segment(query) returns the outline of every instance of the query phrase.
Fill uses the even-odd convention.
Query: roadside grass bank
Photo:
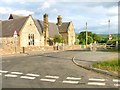
[[[112,52],[118,52],[119,54],[120,50],[120,49],[108,49],[105,51]]]
[[[120,73],[120,59],[116,60],[118,59],[113,59],[115,60],[105,61],[96,63],[92,65],[92,67],[100,69],[109,71],[110,72],[114,72],[112,73],[118,74],[119,71]]]
[[[120,49],[103,49],[105,50],[100,50],[98,51],[109,52],[116,52],[120,53]]]

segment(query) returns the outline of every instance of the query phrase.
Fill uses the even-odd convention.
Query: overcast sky
[[[43,18],[43,14],[47,13],[49,18],[49,21],[52,22],[57,22],[57,16],[60,15],[61,15],[63,19],[62,20],[63,22],[67,22],[72,21],[75,28],[75,32],[78,33],[82,31],[85,31],[85,24],[87,21],[88,25],[88,31],[91,31],[95,33],[102,34],[108,34],[108,21],[110,18],[110,33],[118,33],[118,0],[95,0],[93,3],[93,0],[66,0],[68,1],[62,0],[1,0],[0,5],[0,19],[3,20],[7,19],[10,13],[22,15],[27,15],[32,14],[34,18],[36,18],[42,20]]]

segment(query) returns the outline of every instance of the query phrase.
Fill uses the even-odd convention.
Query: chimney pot
[[[60,15],[58,15],[57,20],[57,25],[60,26],[62,25],[62,16]]]

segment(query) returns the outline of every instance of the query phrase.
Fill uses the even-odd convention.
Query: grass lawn
[[[120,67],[120,59],[118,60],[113,60],[109,61],[99,62],[92,65],[94,66],[92,67],[97,68],[109,71],[115,73],[116,73],[120,72],[119,65]]]

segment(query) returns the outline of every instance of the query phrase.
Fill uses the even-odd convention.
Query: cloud
[[[62,15],[63,21],[64,22],[72,21],[76,30],[77,30],[76,32],[82,31],[85,27],[85,23],[88,22],[88,26],[89,30],[90,30],[97,33],[107,33],[107,26],[109,18],[111,21],[111,31],[113,32],[117,32],[118,18],[118,9],[117,2],[113,3],[114,2],[84,2],[87,0],[84,0],[82,3],[81,0],[68,0],[70,1],[60,0],[59,1],[57,0],[1,0],[5,2],[6,1],[6,3],[2,3],[0,9],[0,15],[4,17],[5,17],[5,14],[10,14],[10,13],[26,15],[31,14],[33,14],[34,18],[43,19],[43,14],[46,13],[49,15],[49,21],[56,22],[57,20],[57,15]],[[12,4],[9,4],[10,3]]]
[[[34,12],[26,10],[15,10],[8,7],[0,7],[0,14],[10,14],[10,13],[14,14],[18,14],[25,15],[34,14]]]
[[[65,0],[57,0],[59,1],[55,0],[58,2],[119,2],[119,0],[92,0],[94,1],[88,0],[67,0],[69,1]],[[0,0],[3,2],[9,3],[20,2],[18,3],[23,2],[27,2],[25,3],[32,2],[44,2],[44,0]]]
[[[21,14],[19,15],[25,15],[34,14],[34,12],[26,10],[17,10],[10,12],[13,14],[19,14],[17,15]]]
[[[7,8],[4,7],[0,7],[0,14],[7,14],[13,11],[11,10],[13,9],[6,7]]]
[[[45,0],[42,5],[41,8],[43,10],[49,8],[57,2],[54,0]]]
[[[23,3],[36,2],[43,2],[45,0],[1,0],[1,2],[9,3],[13,3],[17,2],[19,3]]]
[[[52,11],[52,12],[57,13],[58,13],[58,11],[55,7]]]
[[[108,15],[115,16],[113,15],[118,15],[118,6],[114,6],[114,7],[109,8],[108,13]]]

